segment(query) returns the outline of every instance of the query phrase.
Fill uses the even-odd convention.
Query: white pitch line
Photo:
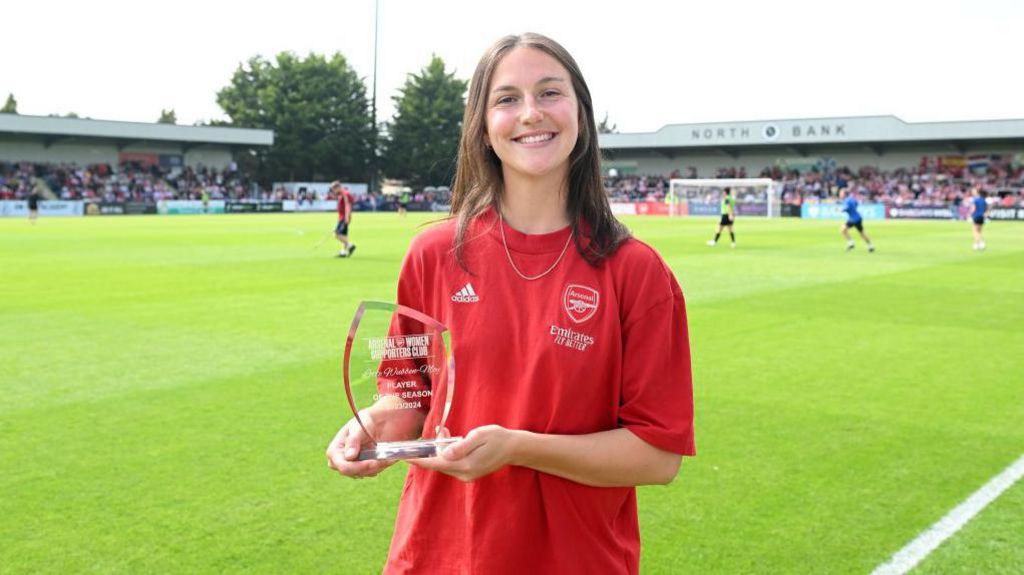
[[[892,556],[891,560],[873,570],[872,575],[902,575],[908,572],[994,500],[1024,476],[1024,454],[1022,456],[945,516]]]

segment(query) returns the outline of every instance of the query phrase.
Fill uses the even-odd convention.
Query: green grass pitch
[[[78,218],[0,221],[0,573],[249,573],[379,573],[389,541],[404,463],[373,481],[345,481],[326,469],[323,447],[345,418],[340,369],[344,333],[359,299],[391,299],[403,251],[427,215],[357,214],[352,231],[360,250],[351,260],[335,259],[333,238],[316,245],[333,227],[333,214],[277,215]],[[1024,452],[1024,224],[995,222],[986,226],[987,252],[972,252],[969,224],[961,222],[866,222],[879,251],[845,253],[837,222],[740,219],[737,249],[705,246],[716,223],[713,219],[626,218],[635,235],[655,246],[677,274],[687,296],[694,363],[698,457],[687,461],[671,486],[640,488],[644,573],[868,573]],[[1014,573],[1024,565],[1024,484],[1017,484],[921,564],[921,573]]]

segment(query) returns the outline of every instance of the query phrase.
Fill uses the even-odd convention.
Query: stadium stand
[[[72,163],[56,164],[0,161],[0,200],[25,200],[34,188],[40,188],[47,199],[150,202],[174,199],[201,199],[204,189],[211,199],[238,199],[247,197],[254,181],[247,175],[240,173],[233,163],[224,170],[205,167],[164,168],[158,165],[147,165],[137,162],[128,162],[113,166],[105,163],[82,166]]]
[[[975,159],[975,166],[957,163],[943,165],[925,157],[918,166],[883,171],[876,166],[865,166],[855,169],[844,166],[823,172],[815,169],[805,171],[785,170],[777,167],[764,170],[757,176],[771,178],[782,185],[781,199],[785,203],[794,205],[837,198],[839,189],[852,187],[868,201],[915,207],[959,205],[974,186],[985,190],[993,202],[1003,207],[1024,207],[1024,164],[1015,164],[1010,156],[987,156],[984,162]],[[670,179],[680,177],[679,171],[669,174],[610,176],[605,178],[605,189],[614,201],[663,201]],[[720,167],[714,175],[702,174],[695,168],[688,168],[686,177],[715,177],[724,178],[747,177],[744,167]]]
[[[906,122],[894,116],[869,116],[666,125],[655,132],[601,134],[600,140],[607,177],[605,185],[613,199],[621,201],[659,201],[669,189],[668,179],[770,177],[782,185],[782,203],[793,205],[835,198],[839,189],[849,186],[858,190],[865,199],[893,206],[956,205],[975,186],[987,192],[991,201],[1003,207],[1022,206],[1024,183],[1024,123],[1022,119],[952,122]]]

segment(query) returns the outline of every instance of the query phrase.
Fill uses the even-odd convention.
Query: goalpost
[[[720,213],[720,204],[724,188],[730,188],[738,210],[742,210],[742,216],[779,217],[781,212],[780,201],[781,186],[769,178],[703,178],[701,179],[671,179],[665,202],[669,204],[669,216],[688,215],[716,215]],[[685,203],[687,209],[681,209]]]

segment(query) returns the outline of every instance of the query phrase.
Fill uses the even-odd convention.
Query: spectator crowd
[[[813,169],[804,171],[774,167],[764,170],[755,177],[770,178],[781,185],[781,202],[797,205],[807,202],[829,201],[838,197],[839,190],[850,187],[865,201],[913,207],[960,205],[975,187],[986,192],[993,202],[1005,207],[1024,207],[1024,164],[1016,163],[1006,156],[991,156],[973,166],[966,163],[945,165],[924,157],[918,166],[887,171],[872,167],[862,167],[856,170],[844,166],[828,170]],[[691,167],[684,172],[676,171],[667,175],[614,175],[604,178],[605,189],[613,201],[663,201],[670,188],[670,179],[712,177],[699,174],[697,169]],[[744,167],[717,168],[714,178],[748,178]]]
[[[170,168],[136,162],[86,165],[0,161],[0,200],[26,199],[34,189],[42,188],[45,199],[80,200],[107,202],[157,202],[163,200],[200,200],[206,194],[209,199],[220,200],[256,199],[274,201],[288,200],[309,201],[319,199],[336,200],[330,196],[318,198],[314,192],[293,192],[281,187],[272,190],[260,188],[251,177],[232,164],[223,169],[190,166]],[[864,201],[914,207],[960,205],[975,187],[987,192],[991,201],[1005,207],[1024,207],[1024,165],[1006,156],[986,156],[985,160],[972,165],[965,162],[944,164],[932,158],[923,158],[918,166],[886,171],[874,167],[797,170],[778,167],[766,168],[757,177],[771,178],[779,184],[783,203],[797,205],[807,202],[832,201],[844,187],[856,191]],[[660,175],[613,174],[604,178],[605,189],[612,201],[637,202],[661,202],[669,191],[671,178],[711,177],[692,167]],[[408,194],[413,205],[445,205],[451,201],[448,187],[428,187]],[[398,201],[398,195],[360,194],[358,208],[365,210],[394,210]],[[722,167],[715,170],[714,178],[747,178],[744,167]]]
[[[42,187],[47,199],[111,202],[152,202],[177,199],[202,199],[204,191],[210,199],[238,199],[248,197],[253,182],[233,164],[222,170],[205,167],[164,168],[158,165],[126,162],[115,167],[105,163],[82,166],[75,164],[59,164],[0,161],[0,199],[26,199],[33,190]]]

